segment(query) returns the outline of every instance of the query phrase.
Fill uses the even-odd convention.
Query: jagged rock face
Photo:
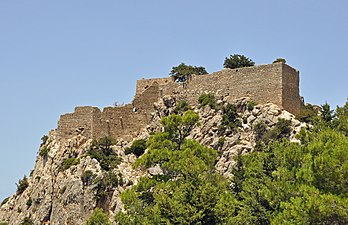
[[[91,171],[97,180],[104,177],[105,173],[97,160],[87,156],[86,152],[92,141],[80,135],[64,141],[59,140],[57,131],[53,130],[49,133],[47,142],[39,148],[49,148],[47,156],[37,156],[35,167],[28,178],[29,184],[23,193],[13,195],[0,209],[0,222],[4,221],[10,224],[20,224],[25,217],[29,217],[37,224],[84,224],[97,205],[96,194],[97,183],[93,182],[87,185],[81,178],[85,171]],[[222,112],[212,109],[208,106],[194,109],[200,116],[200,125],[194,128],[188,138],[194,139],[205,145],[217,149],[221,154],[217,160],[216,169],[229,178],[234,164],[234,157],[240,154],[245,154],[253,150],[255,143],[255,135],[254,126],[262,121],[270,128],[276,124],[280,117],[291,121],[291,141],[297,141],[295,137],[302,127],[307,127],[308,125],[297,121],[293,115],[273,104],[257,105],[249,110],[247,106],[249,99],[243,98],[236,101],[240,124],[236,131],[221,135],[218,130],[222,117]],[[119,194],[136,183],[140,177],[161,173],[160,169],[155,167],[144,171],[132,168],[132,164],[137,158],[133,155],[124,155],[124,148],[132,143],[120,139],[112,147],[123,161],[114,169],[113,173],[122,175],[122,181],[120,185],[110,190],[108,200],[105,207],[109,212],[111,220],[118,211],[123,209]],[[162,101],[154,104],[156,110],[152,115],[152,122],[144,129],[134,136],[134,140],[148,138],[150,133],[162,130],[160,123],[161,118],[173,113],[176,100],[169,96],[165,96]],[[79,158],[81,162],[62,171],[63,162],[71,157]],[[227,104],[226,100],[220,99],[219,104]],[[28,204],[30,198],[32,203]],[[224,139],[223,144],[220,138]]]

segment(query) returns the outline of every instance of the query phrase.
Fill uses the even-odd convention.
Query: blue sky
[[[279,57],[285,58],[288,64],[301,71],[301,94],[308,103],[322,104],[326,101],[333,106],[344,104],[348,96],[347,86],[348,80],[347,54],[348,50],[348,2],[344,0],[282,0],[256,0],[242,1],[220,0],[177,0],[173,1],[153,0],[105,1],[79,0],[46,1],[42,0],[0,0],[0,144],[0,200],[14,193],[16,189],[15,183],[25,174],[29,174],[34,165],[41,137],[56,126],[60,115],[68,112],[72,112],[75,106],[88,105],[103,107],[111,105],[116,101],[120,103],[130,102],[135,92],[135,81],[141,78],[166,77],[173,66],[183,62],[190,65],[205,66],[209,73],[222,69],[224,57],[237,53],[247,55],[258,64],[267,64]]]

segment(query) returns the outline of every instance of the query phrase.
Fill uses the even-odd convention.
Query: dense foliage
[[[79,158],[71,157],[72,158],[65,159],[62,163],[59,169],[61,170],[59,171],[63,171],[68,169],[72,166],[77,165],[80,163],[80,159]]]
[[[21,225],[34,225],[34,224],[33,220],[29,217],[25,217],[20,224]]]
[[[146,149],[146,140],[142,139],[138,140],[135,140],[130,147],[125,149],[125,154],[127,155],[132,153],[136,155],[138,157],[142,155]]]
[[[93,180],[94,180],[96,176],[92,171],[88,170],[87,170],[83,172],[81,176],[81,179],[84,186],[88,186],[93,184]]]
[[[187,111],[192,109],[191,108],[191,107],[187,101],[183,100],[179,101],[176,105],[176,106],[173,111],[173,113],[178,114],[182,114]]]
[[[252,153],[237,156],[232,179],[228,180],[220,175],[214,167],[218,153],[214,150],[203,146],[196,141],[187,139],[188,134],[198,122],[198,115],[189,110],[182,115],[173,114],[161,120],[164,131],[151,135],[147,142],[148,151],[136,160],[134,167],[148,167],[159,166],[162,172],[157,175],[141,178],[138,184],[124,192],[121,197],[125,207],[125,212],[119,212],[115,218],[116,224],[348,224],[348,132],[348,100],[344,107],[339,107],[333,112],[327,104],[323,105],[310,130],[302,130],[299,135],[302,144],[288,142],[287,138],[291,132],[290,122],[281,118],[271,130],[263,123],[259,123],[253,128],[258,145]],[[233,107],[227,107],[225,112],[227,124],[235,118]],[[224,138],[218,141],[223,144]]]
[[[233,104],[227,104],[226,106],[222,107],[222,110],[223,114],[221,123],[218,129],[220,135],[224,134],[225,133],[227,134],[232,132],[233,131],[240,125],[240,121],[238,119],[237,111],[237,107]]]
[[[96,208],[91,216],[86,223],[86,225],[109,225],[111,224],[106,213],[101,209],[100,208]]]
[[[95,198],[97,202],[97,206],[106,210],[108,210],[109,205],[108,202],[111,198],[114,191],[116,187],[123,183],[123,180],[121,174],[116,174],[110,171],[103,173],[103,177],[101,178],[96,179],[95,183],[96,183],[95,191],[96,190]]]
[[[283,138],[289,134],[289,122],[281,119],[272,130],[265,130],[262,124],[257,125],[256,139],[266,144],[247,155],[238,157],[236,166],[233,172],[234,177],[232,182],[234,194],[238,201],[238,209],[234,212],[236,216],[230,218],[230,223],[242,224],[348,224],[348,210],[345,206],[348,202],[348,187],[346,182],[348,178],[348,138],[344,131],[339,129],[340,124],[347,124],[348,107],[347,103],[344,107],[338,107],[333,118],[327,114],[333,115],[331,110],[323,104],[321,116],[316,115],[314,128],[310,131],[302,131],[300,137],[301,145],[290,142]]]
[[[110,137],[105,137],[98,140],[93,140],[91,145],[87,152],[87,155],[97,160],[99,163],[102,169],[106,171],[109,171],[117,166],[121,161],[121,160],[118,156],[113,150],[111,146],[114,144],[114,140]]]
[[[23,179],[20,179],[18,183],[17,185],[16,183],[17,189],[17,194],[20,194],[24,192],[25,190],[29,185],[29,183],[28,178],[24,175]]]
[[[190,79],[192,75],[193,74],[198,75],[202,75],[207,74],[207,72],[205,68],[201,66],[195,66],[187,65],[183,63],[182,63],[177,66],[172,68],[172,69],[169,75],[177,82],[184,82]]]
[[[48,156],[48,152],[51,150],[45,146],[44,146],[40,148],[39,154],[41,157],[46,158]]]
[[[119,224],[216,224],[222,216],[219,214],[223,212],[224,205],[220,200],[225,198],[229,199],[227,181],[219,174],[215,171],[214,166],[217,155],[215,150],[202,146],[198,142],[186,139],[189,132],[198,121],[198,115],[191,111],[188,111],[182,116],[174,114],[161,120],[166,131],[157,133],[151,136],[148,142],[148,152],[146,153],[136,161],[135,166],[151,167],[159,164],[164,173],[151,177],[143,177],[136,186],[122,194],[122,200],[128,213],[118,213],[115,221]]]
[[[226,57],[223,64],[224,68],[228,68],[232,69],[246,67],[253,66],[256,64],[252,60],[245,56],[244,55],[234,54],[235,55],[230,55],[230,57]]]
[[[209,105],[211,109],[216,109],[218,105],[217,105],[215,97],[212,93],[207,93],[209,94],[204,94],[200,95],[198,99],[198,104],[199,102],[200,106],[205,107],[203,106]]]

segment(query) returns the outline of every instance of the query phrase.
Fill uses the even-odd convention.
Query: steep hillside
[[[39,150],[35,166],[30,175],[21,181],[17,192],[7,200],[2,203],[0,210],[0,220],[9,224],[19,224],[25,220],[31,220],[36,224],[84,224],[97,206],[104,209],[109,213],[109,217],[112,221],[115,214],[124,208],[119,194],[137,183],[140,177],[156,175],[162,172],[157,166],[146,169],[140,167],[135,169],[131,166],[137,158],[134,154],[125,155],[125,150],[133,143],[120,139],[112,141],[106,138],[98,141],[87,138],[79,134],[63,142],[59,141],[57,130],[52,130],[43,141]],[[223,122],[227,112],[222,109],[229,104],[223,99],[216,101],[222,107],[214,109],[208,105],[193,109],[199,116],[199,124],[192,128],[187,138],[196,140],[202,144],[218,151],[219,155],[216,161],[216,168],[226,177],[230,179],[236,156],[252,152],[257,141],[257,135],[256,127],[260,124],[264,124],[264,129],[269,130],[276,125],[280,118],[290,121],[290,131],[287,138],[295,142],[299,142],[295,137],[303,127],[309,126],[295,119],[293,115],[273,104],[255,105],[247,97],[233,102],[238,116],[234,120],[236,127],[234,128]],[[160,119],[178,110],[179,103],[172,97],[166,96],[155,104],[156,112],[151,115],[151,121],[146,129],[139,131],[133,140],[146,139],[153,133],[162,130]]]

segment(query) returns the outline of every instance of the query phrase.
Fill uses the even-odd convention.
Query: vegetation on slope
[[[92,158],[96,159],[99,163],[102,169],[106,171],[109,171],[115,168],[121,161],[121,160],[118,156],[113,150],[111,146],[113,145],[115,141],[110,137],[105,137],[98,140],[93,140],[91,147],[88,150],[86,154]]]
[[[347,184],[348,176],[348,101],[345,106],[337,108],[334,113],[328,108],[323,107],[321,115],[315,121],[313,129],[309,131],[303,130],[299,136],[302,144],[290,143],[286,138],[288,125],[286,121],[280,121],[272,130],[266,131],[259,127],[260,133],[258,138],[261,143],[252,153],[238,157],[233,173],[233,178],[228,180],[217,173],[214,166],[217,155],[215,150],[203,146],[195,141],[186,139],[187,134],[198,121],[197,117],[192,111],[188,111],[183,115],[170,115],[162,120],[165,130],[151,136],[147,142],[148,151],[135,161],[134,167],[151,167],[158,164],[164,173],[149,177],[143,177],[138,184],[125,192],[121,195],[126,211],[118,213],[115,219],[118,224],[348,224],[348,188]],[[187,114],[191,114],[191,120],[187,120]]]

